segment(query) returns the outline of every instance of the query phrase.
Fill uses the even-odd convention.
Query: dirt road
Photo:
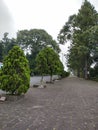
[[[57,81],[53,84],[49,84],[48,83],[47,88],[43,89],[39,88],[30,88],[28,92],[25,96],[25,97],[17,101],[7,101],[3,103],[0,103],[0,130],[98,130],[98,84],[97,82],[82,80],[84,79],[72,78],[73,77],[65,79],[58,81]]]

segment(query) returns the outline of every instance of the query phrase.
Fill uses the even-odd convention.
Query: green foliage
[[[98,81],[98,66],[97,64],[94,68],[90,68],[90,79],[92,79],[96,81]]]
[[[82,77],[88,78],[87,72],[89,71],[91,65],[94,60],[93,58],[96,52],[96,49],[98,45],[98,14],[94,7],[93,6],[89,1],[85,0],[82,5],[77,15],[75,14],[69,17],[69,20],[65,24],[61,30],[58,36],[58,38],[59,42],[63,44],[67,41],[70,40],[71,42],[71,47],[69,48],[68,61],[68,67],[72,70],[76,72],[77,70],[77,75],[83,74],[82,75]]]
[[[43,75],[44,74],[48,74],[52,77],[53,74],[60,74],[64,69],[64,68],[60,60],[58,55],[52,48],[48,47],[46,48],[45,48],[39,52],[38,56],[37,54],[36,63],[37,63],[36,66],[37,64],[36,70],[38,71]]]
[[[70,74],[70,72],[64,71],[62,71],[61,76],[60,74],[61,78],[65,78],[69,76]]]
[[[12,38],[13,39],[8,38],[8,34],[9,33],[5,32],[3,37],[1,41],[0,39],[0,61],[3,61],[4,57],[7,56],[7,55],[10,49],[11,50],[13,47],[14,46],[16,45],[16,39]]]
[[[37,68],[36,66],[36,71],[38,71],[38,73],[42,75],[46,73],[48,67],[47,63],[47,59],[46,59],[44,51],[40,51],[36,58],[36,64]]]
[[[85,0],[81,7],[81,9],[80,9],[76,18],[77,26],[79,28],[82,30],[85,30],[83,31],[87,30],[93,26],[95,26],[97,24],[98,20],[98,14],[93,5],[87,0]]]
[[[26,93],[29,87],[30,83],[30,73],[28,65],[28,62],[23,52],[18,46],[14,46],[9,52],[7,56],[5,58],[3,64],[3,66],[1,70],[0,75],[1,89],[11,94],[19,94],[19,95],[23,93]]]
[[[35,60],[38,53],[44,48],[48,46],[51,46],[56,52],[60,52],[60,50],[59,46],[55,40],[53,40],[53,39],[45,30],[37,29],[33,29],[29,30],[22,30],[17,33],[17,42],[22,48],[28,50],[29,48],[29,53],[27,54],[27,58],[29,61],[30,65],[30,69],[34,71],[35,67],[36,67]]]

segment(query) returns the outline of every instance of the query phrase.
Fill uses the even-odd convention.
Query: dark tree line
[[[6,33],[8,32],[4,33],[4,35],[2,39],[0,41],[0,62],[3,62],[4,57],[8,55],[9,50],[11,50],[15,44],[16,45],[17,45],[16,40],[17,39],[11,38],[12,39],[8,38],[8,33]]]

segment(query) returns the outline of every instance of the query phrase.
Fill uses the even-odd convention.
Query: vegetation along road
[[[6,101],[2,103],[0,103],[0,130],[98,130],[98,83],[96,82],[81,79],[73,77],[68,78],[64,79],[57,81],[53,84],[47,84],[47,88],[43,89],[39,88],[35,88],[31,87],[25,96],[19,100],[15,101]]]

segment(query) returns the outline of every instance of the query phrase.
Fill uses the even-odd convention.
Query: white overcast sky
[[[45,30],[56,40],[59,32],[62,27],[68,19],[69,16],[77,13],[81,6],[84,0],[0,0],[0,38],[1,38],[3,33],[5,32],[9,32],[10,36],[15,36],[15,35],[18,30],[29,29],[35,29],[35,28],[39,29],[43,29]],[[65,53],[67,49],[67,46],[60,46],[63,51],[61,53],[61,60],[63,60],[65,62],[63,54],[63,52]],[[89,0],[94,6],[97,11],[98,11],[98,0]]]
[[[73,14],[78,12],[78,9],[80,9],[81,5],[84,0],[0,0],[0,18],[2,23],[1,24],[2,27],[0,27],[1,31],[1,32],[8,31],[6,32],[11,32],[12,35],[14,31],[25,29],[34,29],[32,28],[44,29],[56,40],[58,34],[60,30],[65,23],[68,19],[69,16]],[[90,1],[96,8],[97,11],[98,9],[98,0],[90,0]]]

